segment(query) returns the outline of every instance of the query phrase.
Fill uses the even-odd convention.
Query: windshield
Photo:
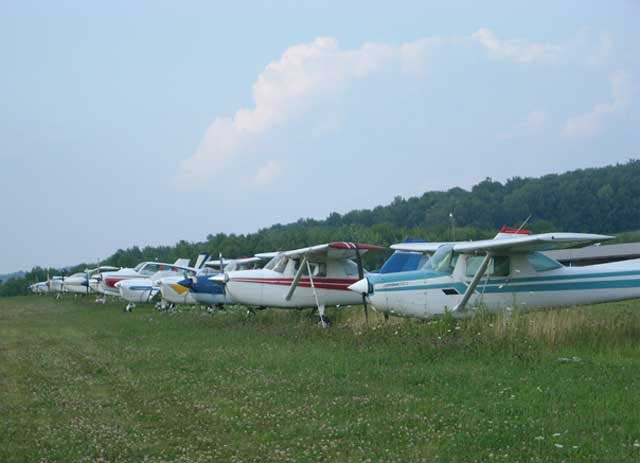
[[[400,272],[413,271],[423,267],[428,260],[428,256],[416,252],[396,251],[386,260],[379,272],[383,274]]]
[[[275,269],[280,267],[284,264],[282,263],[286,263],[286,258],[283,254],[279,254],[274,257],[265,265],[264,269],[270,270],[274,270],[279,271]]]
[[[431,257],[423,268],[427,270],[444,273],[452,273],[457,256],[454,257],[453,246],[449,244],[440,246],[436,252]]]
[[[134,271],[139,272],[142,268],[144,265],[144,263],[141,263],[137,265],[134,269]]]

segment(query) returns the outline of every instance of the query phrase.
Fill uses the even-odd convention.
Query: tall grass
[[[82,299],[57,301],[50,298],[17,298],[0,301],[0,462],[47,461],[185,461],[194,462],[241,461],[280,462],[284,461],[513,462],[640,462],[640,410],[635,406],[640,385],[640,305],[636,302],[532,313],[484,314],[461,320],[450,317],[429,321],[394,318],[387,321],[373,310],[366,325],[362,307],[331,309],[332,329],[319,329],[309,311],[266,310],[248,318],[240,307],[212,315],[198,309],[182,308],[177,313],[159,313],[144,305],[125,315],[121,303],[99,306]],[[582,361],[558,363],[558,358],[577,356]]]

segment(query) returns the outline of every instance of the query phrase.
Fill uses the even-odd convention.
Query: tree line
[[[564,231],[604,233],[616,233],[640,229],[640,160],[632,159],[625,163],[598,168],[581,169],[559,174],[551,174],[536,178],[513,177],[504,183],[488,178],[475,185],[468,191],[458,187],[445,191],[429,191],[418,197],[403,198],[397,195],[390,204],[370,209],[354,210],[344,214],[332,213],[324,220],[305,218],[289,224],[278,224],[247,234],[208,234],[205,241],[195,242],[180,241],[172,246],[160,246],[134,247],[118,250],[100,264],[122,267],[131,267],[142,261],[153,260],[172,262],[181,257],[195,258],[196,254],[205,253],[230,257],[249,256],[259,252],[290,249],[331,241],[358,241],[386,246],[410,237],[435,241],[455,239],[460,240],[489,238],[504,224],[517,226],[530,217],[527,227],[534,232]],[[28,284],[46,279],[48,275],[70,274],[97,265],[84,263],[68,269],[44,269],[36,267],[24,276],[0,284],[0,296],[24,294]],[[380,265],[388,254],[368,253],[364,262],[370,269]],[[640,239],[636,234],[626,233],[624,240]]]

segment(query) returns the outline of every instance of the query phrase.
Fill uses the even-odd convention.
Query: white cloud
[[[632,89],[631,78],[629,74],[623,71],[617,71],[610,74],[609,79],[611,88],[612,100],[611,102],[597,104],[588,112],[578,115],[570,117],[567,121],[564,128],[564,134],[571,137],[588,136],[592,136],[598,133],[601,129],[605,119],[609,115],[621,111],[630,104],[632,97]]]
[[[303,112],[324,96],[333,94],[346,85],[383,69],[396,67],[403,72],[419,72],[426,63],[430,50],[441,42],[439,38],[426,38],[396,46],[372,43],[366,43],[355,49],[341,49],[334,38],[320,37],[312,42],[296,45],[287,49],[278,60],[272,62],[261,72],[253,86],[254,107],[240,109],[231,116],[216,118],[208,128],[202,141],[193,155],[181,163],[177,181],[179,188],[191,188],[200,186],[224,168],[226,164],[256,142],[263,133],[288,121],[295,115]]]
[[[272,184],[275,179],[281,174],[282,170],[282,165],[277,161],[273,160],[269,160],[266,164],[259,168],[253,180],[254,185],[261,187],[267,186]]]
[[[525,41],[518,39],[501,40],[489,29],[481,28],[469,37],[424,38],[398,45],[378,43],[366,43],[355,49],[342,49],[335,38],[321,36],[310,42],[291,46],[277,59],[268,64],[253,84],[253,106],[239,109],[232,114],[218,117],[209,125],[199,145],[191,157],[182,161],[176,179],[177,186],[182,189],[198,189],[231,165],[249,154],[264,154],[262,143],[269,131],[282,126],[319,104],[328,101],[346,87],[373,74],[389,70],[420,75],[426,70],[433,49],[444,43],[456,44],[467,43],[472,40],[482,45],[491,55],[522,64],[546,63],[568,58],[571,47]],[[628,76],[615,74],[611,78],[614,103],[596,105],[591,112],[567,120],[565,132],[570,135],[592,132],[599,127],[604,116],[623,106],[623,102],[630,99],[630,88]],[[540,111],[532,111],[524,123],[517,127],[519,135],[530,134],[543,129],[548,123],[546,114]],[[310,134],[317,137],[337,127],[339,116],[327,118],[332,124],[320,123]],[[266,185],[272,176],[260,171],[248,177],[254,179],[256,185]],[[602,53],[607,54],[610,40],[606,35],[602,39]],[[333,108],[324,108],[331,114]]]
[[[527,64],[552,61],[558,58],[562,51],[562,47],[558,45],[545,44],[541,43],[531,43],[518,39],[502,40],[498,39],[492,31],[486,28],[482,28],[471,35],[472,39],[478,42],[489,51],[490,54],[496,57],[509,59],[522,64]]]

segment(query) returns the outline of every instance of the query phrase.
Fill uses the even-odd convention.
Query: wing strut
[[[308,260],[305,259],[310,281],[310,283],[316,303],[317,306],[320,312],[320,316],[323,317],[323,310],[321,310],[320,305],[315,286],[312,274],[312,270]]]
[[[286,302],[290,300],[297,287],[302,276],[304,270],[307,263],[307,259],[305,255],[298,269],[292,282],[289,290],[285,298]]]
[[[492,258],[492,254],[489,252],[487,252],[479,267],[470,283],[462,297],[461,301],[453,308],[453,311],[464,311],[465,307],[476,288],[487,268],[491,258]]]

